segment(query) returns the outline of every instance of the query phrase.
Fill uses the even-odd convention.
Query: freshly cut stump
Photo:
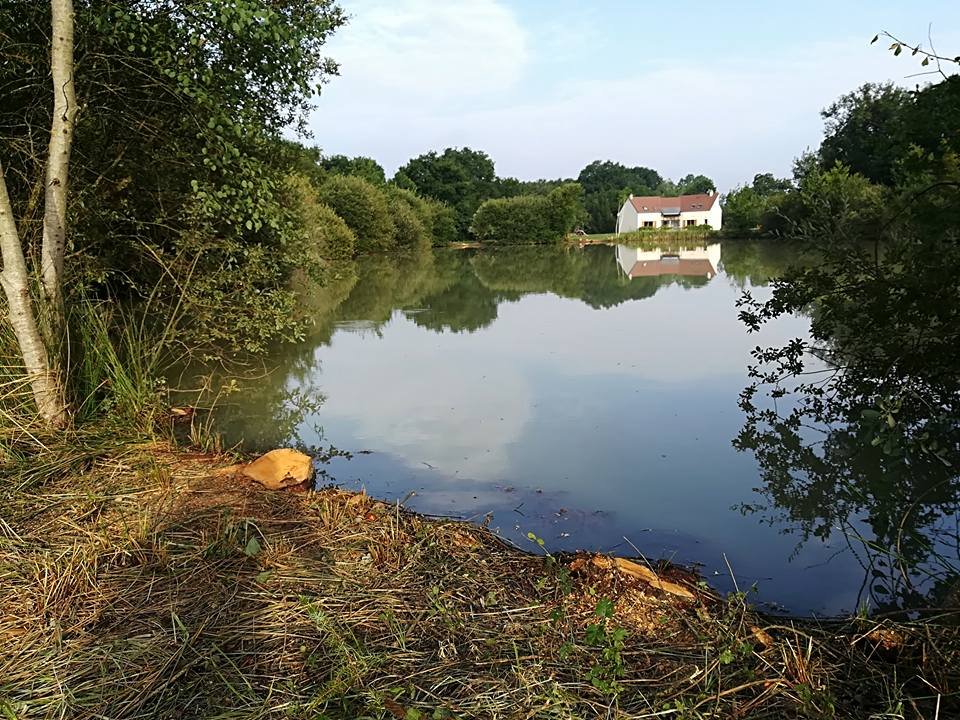
[[[269,490],[280,490],[298,486],[307,486],[312,480],[314,470],[311,457],[305,454],[292,449],[284,448],[271,451],[241,468],[241,475],[258,483]]]

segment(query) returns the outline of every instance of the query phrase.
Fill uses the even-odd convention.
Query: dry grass
[[[697,589],[697,602],[674,599],[607,565],[523,554],[476,525],[426,520],[392,506],[333,489],[302,493],[273,493],[210,472],[227,459],[175,451],[161,444],[119,449],[38,486],[23,485],[4,496],[0,530],[0,717],[13,718],[670,718],[791,717],[951,718],[960,715],[960,631],[949,617],[899,625],[862,620],[820,625],[759,617],[739,597],[721,600],[675,568],[662,570],[671,580]]]

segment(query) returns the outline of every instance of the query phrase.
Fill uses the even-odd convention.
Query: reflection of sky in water
[[[806,318],[784,319],[766,329],[760,338],[746,334],[734,305],[741,291],[721,269],[719,275],[697,287],[681,287],[668,277],[652,296],[601,309],[550,293],[529,294],[500,303],[495,321],[474,332],[437,332],[415,325],[416,313],[397,310],[374,330],[354,323],[363,317],[340,317],[329,344],[316,347],[305,378],[327,397],[322,407],[298,426],[299,437],[307,444],[330,444],[350,451],[373,451],[333,462],[327,469],[335,481],[393,499],[417,492],[409,505],[425,512],[480,518],[493,511],[492,525],[523,546],[527,531],[537,532],[554,550],[590,547],[636,554],[624,537],[647,555],[703,564],[703,573],[729,589],[724,552],[744,586],[758,581],[762,597],[801,612],[854,610],[863,572],[836,533],[829,541],[811,540],[797,549],[798,538],[738,512],[734,507],[754,499],[752,489],[760,483],[753,455],[736,452],[730,443],[744,421],[737,404],[751,347],[775,344],[806,333]],[[244,406],[244,422],[232,426],[235,436],[258,423],[256,411]],[[591,248],[608,252],[610,273],[619,273],[612,248]],[[444,308],[430,308],[442,320]]]

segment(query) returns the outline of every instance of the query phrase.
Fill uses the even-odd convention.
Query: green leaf
[[[274,571],[270,570],[266,570],[259,573],[256,577],[256,581],[262,584],[268,581]]]
[[[612,601],[608,598],[603,598],[596,604],[595,614],[599,617],[604,617],[609,618],[613,616],[614,606]]]
[[[249,557],[253,557],[257,555],[261,550],[261,545],[255,537],[251,537],[247,543],[244,550],[245,555]]]
[[[924,66],[924,67],[929,65],[929,57],[926,57],[922,60],[921,65]]]

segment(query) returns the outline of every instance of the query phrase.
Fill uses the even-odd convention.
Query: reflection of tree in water
[[[725,275],[736,287],[757,286],[766,285],[773,279],[781,276],[790,265],[807,264],[811,260],[798,243],[745,240],[723,242],[721,264]]]
[[[830,430],[815,442],[788,421],[760,429],[749,423],[734,443],[737,448],[754,452],[761,470],[763,486],[757,490],[767,502],[742,505],[744,513],[761,513],[771,524],[792,529],[803,543],[813,539],[825,541],[839,532],[845,536],[847,546],[864,568],[864,582],[859,602],[869,600],[872,611],[947,603],[954,586],[958,564],[956,526],[958,507],[955,471],[931,456],[908,461],[892,457],[853,429]],[[868,536],[864,537],[858,528],[866,525]]]
[[[317,348],[329,344],[335,332],[379,332],[397,310],[405,310],[409,319],[420,327],[439,332],[475,332],[495,322],[500,304],[517,300],[529,293],[551,293],[562,297],[578,299],[597,309],[653,296],[659,289],[674,284],[693,288],[707,283],[706,277],[659,276],[629,279],[619,272],[612,247],[602,245],[583,248],[522,246],[497,249],[493,252],[447,251],[362,257],[356,261],[330,271],[328,283],[322,287],[303,285],[300,289],[299,311],[313,320],[305,341],[280,347],[257,369],[239,373],[232,367],[229,377],[246,377],[240,381],[242,402],[228,396],[219,399],[218,424],[228,442],[240,441],[253,450],[302,441],[297,432],[322,403]],[[316,437],[322,437],[320,428],[312,428]]]
[[[674,285],[690,288],[705,285],[709,280],[705,277],[689,277],[670,275],[629,279],[623,276],[618,270],[613,247],[596,245],[583,248],[523,246],[500,249],[493,253],[482,252],[473,256],[472,263],[477,276],[483,284],[493,290],[523,294],[532,293],[551,293],[562,297],[581,300],[593,308],[612,307],[628,301],[651,297],[661,288]]]
[[[746,294],[741,316],[751,328],[788,313],[807,312],[811,318],[811,341],[797,339],[782,347],[757,350],[752,383],[741,398],[747,421],[734,446],[756,453],[764,483],[759,492],[770,502],[763,510],[797,529],[803,540],[827,537],[832,530],[844,531],[865,568],[865,597],[875,609],[957,603],[960,544],[957,527],[960,499],[960,367],[955,350],[960,324],[960,303],[955,272],[960,253],[955,242],[940,246],[928,237],[921,243],[902,237],[876,256],[859,246],[818,248],[824,261],[788,271],[775,282],[772,299],[758,303]],[[868,537],[857,536],[856,528],[866,525]]]
[[[497,318],[498,306],[507,297],[493,291],[480,282],[471,265],[469,255],[464,252],[453,251],[438,255],[437,264],[443,266],[445,274],[453,280],[447,287],[421,299],[418,311],[410,316],[418,326],[439,332],[473,332],[488,326]]]

